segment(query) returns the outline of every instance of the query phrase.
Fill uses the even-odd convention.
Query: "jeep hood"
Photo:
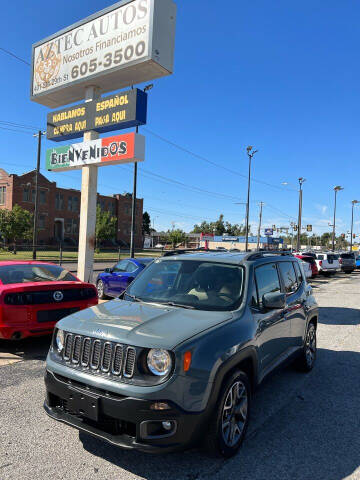
[[[113,300],[82,310],[59,321],[57,327],[70,332],[109,340],[141,347],[172,349],[177,345],[199,333],[232,318],[232,312],[205,311],[195,310],[151,304],[130,302],[121,300]]]

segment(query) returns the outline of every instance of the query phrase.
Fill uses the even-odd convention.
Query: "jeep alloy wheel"
[[[305,344],[305,352],[307,365],[309,369],[311,369],[314,363],[316,355],[316,332],[315,328],[313,324],[310,324],[309,328],[308,329]]]
[[[239,441],[243,432],[247,420],[248,404],[248,397],[247,390],[243,382],[237,381],[232,384],[229,390],[223,407],[222,422],[222,433],[225,444],[229,447],[234,447]]]

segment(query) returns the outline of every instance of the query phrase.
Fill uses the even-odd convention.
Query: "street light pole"
[[[333,223],[332,242],[332,250],[334,253],[335,249],[335,241],[336,223],[336,213],[337,197],[337,193],[342,190],[343,190],[343,187],[339,186],[335,186],[334,189],[335,198],[334,203],[334,208]]]
[[[306,179],[302,177],[298,178],[299,184],[299,202],[298,221],[297,241],[297,250],[299,253],[301,246],[301,236],[302,216],[302,194],[303,196],[302,186]]]
[[[32,256],[33,260],[36,260],[37,250],[36,252],[37,238],[38,214],[38,201],[39,197],[38,193],[39,187],[39,175],[40,171],[41,151],[41,141],[42,137],[46,132],[39,130],[37,134],[33,136],[38,138],[37,163],[35,177],[35,190],[34,207],[33,228],[32,251]],[[30,199],[32,193],[30,191]]]
[[[246,227],[245,252],[249,251],[248,250],[248,246],[249,228],[249,207],[250,197],[251,175],[251,164],[253,156],[259,151],[257,150],[252,151],[253,147],[248,145],[247,149],[247,153],[249,160],[248,181],[247,203],[246,206],[246,224],[245,229]]]
[[[258,229],[257,242],[257,251],[259,251],[260,241],[261,232],[262,218],[262,212],[264,204],[263,202],[260,202],[259,223]]]
[[[351,225],[351,230],[350,247],[350,252],[352,252],[353,240],[353,231],[354,213],[354,206],[359,203],[360,203],[358,200],[353,200],[352,203],[352,208]]]

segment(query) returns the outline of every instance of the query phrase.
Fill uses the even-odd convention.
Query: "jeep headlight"
[[[147,359],[147,365],[149,369],[154,375],[159,376],[163,376],[167,375],[170,371],[172,366],[172,361],[170,353],[166,350],[162,349],[152,349],[148,352]]]
[[[60,329],[58,329],[56,335],[56,346],[59,353],[61,353],[64,347],[64,331]]]

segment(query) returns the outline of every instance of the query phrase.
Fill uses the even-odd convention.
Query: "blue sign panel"
[[[272,236],[273,234],[273,229],[271,228],[265,228],[265,230],[264,234],[267,236]]]
[[[147,94],[141,90],[137,89],[124,91],[105,97],[75,105],[67,108],[49,113],[47,117],[47,138],[56,142],[82,137],[85,131],[94,131],[102,133],[129,128],[145,124],[147,117]]]

